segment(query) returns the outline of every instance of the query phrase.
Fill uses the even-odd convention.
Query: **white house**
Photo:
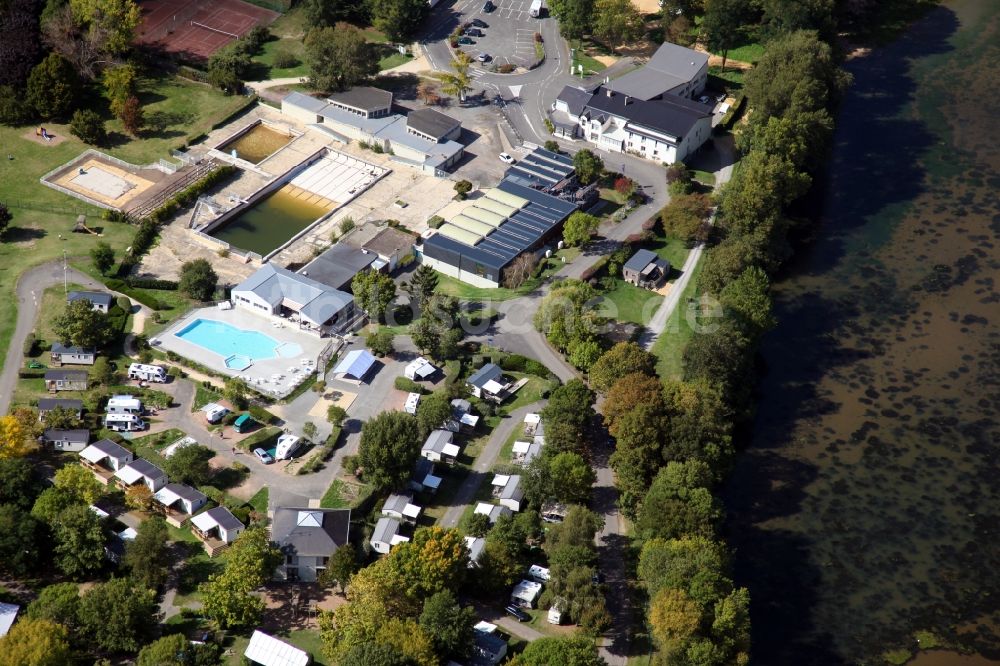
[[[113,302],[113,298],[111,294],[106,292],[82,291],[70,291],[67,296],[67,303],[71,303],[80,300],[85,300],[91,303],[92,309],[107,314]]]
[[[409,541],[407,537],[400,535],[399,532],[401,525],[397,519],[389,517],[381,517],[375,525],[370,542],[373,549],[380,554],[386,554],[397,544]]]
[[[514,586],[510,599],[512,604],[523,607],[530,608],[535,608],[538,598],[542,591],[542,584],[534,581],[522,580]]]
[[[244,653],[244,657],[251,663],[263,666],[308,666],[312,660],[309,653],[255,629]]]
[[[207,501],[207,496],[196,489],[180,483],[169,483],[153,494],[154,499],[162,508],[167,522],[180,527],[187,518],[204,506]]]
[[[507,507],[483,502],[479,502],[474,511],[475,514],[481,514],[487,516],[491,525],[495,523],[498,518],[503,515],[511,515],[512,511]]]
[[[509,384],[503,376],[502,368],[492,363],[487,363],[468,378],[466,383],[469,390],[475,397],[500,401]]]
[[[246,529],[242,522],[238,519],[225,506],[216,506],[190,518],[190,523],[192,527],[192,531],[204,544],[210,555],[214,553],[216,548],[230,544]],[[220,543],[216,547],[216,541]]]
[[[332,288],[307,277],[267,263],[241,283],[232,289],[231,300],[235,307],[264,316],[297,323],[300,329],[322,335],[345,332],[355,323],[353,295]]]
[[[148,461],[140,458],[129,463],[119,469],[114,475],[123,489],[133,486],[140,483],[146,485],[154,494],[168,483],[167,475],[159,468]]]
[[[276,543],[284,555],[284,559],[275,571],[275,577],[281,580],[311,582],[315,581],[326,567],[330,557],[341,547],[348,543],[350,509],[331,509],[282,507],[274,510],[271,527],[271,540]]]
[[[51,363],[56,366],[68,364],[83,365],[93,365],[96,358],[96,353],[94,349],[75,346],[67,346],[55,341],[51,346],[50,355]]]
[[[53,446],[55,450],[59,451],[74,452],[81,452],[87,447],[90,436],[89,430],[85,429],[59,429],[51,428],[45,430],[42,437],[44,442]]]
[[[444,462],[448,464],[454,464],[460,452],[460,447],[453,443],[454,437],[454,433],[448,430],[443,430],[439,429],[431,432],[424,444],[421,450],[421,456],[433,462]]]
[[[80,451],[81,463],[93,471],[95,475],[102,483],[107,484],[114,474],[134,460],[134,454],[129,450],[110,440],[102,439]]]
[[[382,505],[381,511],[382,515],[412,524],[416,523],[422,510],[420,506],[412,504],[412,495],[399,493],[394,493],[389,496]]]
[[[506,507],[514,512],[520,511],[521,506],[524,496],[524,492],[521,486],[521,475],[506,475],[496,474],[492,482],[493,495],[498,501],[501,506]]]
[[[428,379],[439,370],[424,357],[417,357],[410,362],[404,369],[404,376],[411,380],[418,381]]]

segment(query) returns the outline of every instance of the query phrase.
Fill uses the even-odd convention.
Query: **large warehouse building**
[[[483,191],[483,196],[473,201],[460,213],[443,223],[418,249],[421,260],[440,272],[475,286],[491,288],[500,286],[505,269],[522,253],[538,251],[561,232],[562,224],[576,208],[574,204],[514,182],[508,177],[495,187]]]

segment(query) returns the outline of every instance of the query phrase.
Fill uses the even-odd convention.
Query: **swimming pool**
[[[252,361],[276,358],[290,358],[302,354],[302,347],[295,343],[282,343],[267,335],[258,331],[241,329],[224,322],[202,319],[197,319],[174,334],[176,337],[199,346],[222,357],[226,365],[232,369],[245,369]]]

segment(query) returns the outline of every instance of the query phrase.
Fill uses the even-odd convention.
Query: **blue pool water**
[[[225,358],[227,366],[233,369],[239,369],[247,358],[251,361],[275,358],[279,356],[288,358],[302,353],[301,347],[293,343],[280,343],[273,338],[260,332],[241,329],[220,321],[198,319],[176,333],[175,336],[204,348]]]

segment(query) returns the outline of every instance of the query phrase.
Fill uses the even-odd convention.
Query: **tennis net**
[[[226,31],[192,20],[191,23],[192,26],[197,27],[221,34],[230,37],[234,39],[238,39],[241,37],[237,34]]]

